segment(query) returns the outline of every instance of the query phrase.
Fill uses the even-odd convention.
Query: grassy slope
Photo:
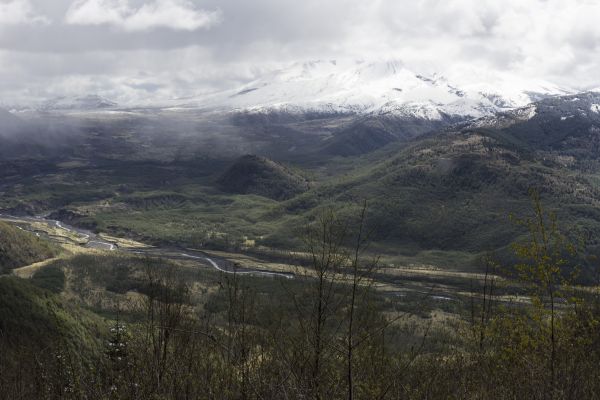
[[[15,268],[35,263],[54,256],[57,252],[56,248],[47,242],[37,237],[31,233],[22,231],[4,222],[0,222],[0,273],[5,273]]]
[[[36,286],[31,282],[15,277],[1,277],[0,282],[0,331],[5,342],[23,345],[39,350],[51,345],[63,345],[79,351],[82,356],[87,353],[97,351],[100,345],[99,340],[106,331],[102,321],[94,315],[81,309],[74,305],[63,300],[57,295]]]

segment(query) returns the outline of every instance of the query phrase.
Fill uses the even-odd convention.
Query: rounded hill
[[[239,194],[253,194],[262,196],[276,200],[285,200],[293,197],[305,191],[309,188],[309,182],[302,175],[279,163],[264,157],[253,155],[245,155],[237,160],[218,180],[219,187],[225,192]]]

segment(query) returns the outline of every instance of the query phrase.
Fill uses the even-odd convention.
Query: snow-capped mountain
[[[211,109],[240,110],[252,112],[334,113],[382,114],[433,120],[438,120],[448,117],[462,117],[477,118],[520,107],[545,97],[573,93],[547,82],[499,80],[493,83],[472,83],[460,87],[451,83],[444,77],[436,74],[427,76],[413,72],[397,61],[368,62],[362,61],[350,62],[316,61],[296,64],[289,68],[276,71],[236,89],[194,99],[190,105]]]
[[[511,125],[522,123],[545,124],[549,127],[563,126],[575,121],[573,129],[581,129],[583,120],[587,124],[592,124],[595,126],[600,126],[600,91],[589,91],[565,96],[555,97],[551,97],[540,100],[523,107],[470,121],[465,126],[473,128],[482,127],[491,127],[497,129],[501,129]]]

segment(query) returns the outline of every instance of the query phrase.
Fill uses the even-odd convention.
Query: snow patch
[[[513,116],[517,119],[521,121],[525,121],[529,120],[533,118],[537,115],[537,108],[535,105],[531,104],[531,105],[514,110],[511,114]]]
[[[600,104],[591,104],[590,109],[592,112],[596,113],[600,113]]]
[[[524,117],[528,120],[532,119],[537,114],[537,110],[536,106],[530,106],[524,110]]]

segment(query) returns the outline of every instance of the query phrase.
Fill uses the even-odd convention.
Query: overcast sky
[[[541,78],[566,86],[583,88],[600,86],[600,0],[48,0],[0,0],[0,102],[6,104],[62,95],[99,94],[124,103],[147,99],[163,99],[189,96],[239,85],[268,71],[294,62],[318,59],[399,59],[411,68],[426,73],[437,71],[456,81],[468,81],[479,75],[473,71],[508,73],[524,78]]]

